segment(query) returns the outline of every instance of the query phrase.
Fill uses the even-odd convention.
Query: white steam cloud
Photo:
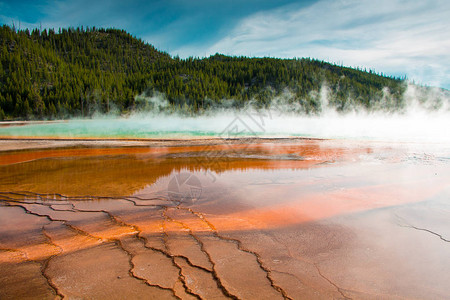
[[[138,135],[182,136],[203,135],[211,135],[225,137],[257,136],[262,137],[283,137],[296,136],[322,138],[360,139],[386,141],[439,142],[450,143],[450,135],[447,130],[450,126],[450,96],[448,91],[436,88],[426,88],[408,85],[403,97],[405,107],[392,111],[389,105],[393,101],[386,89],[382,100],[373,111],[368,111],[355,105],[349,107],[345,113],[339,112],[329,104],[330,90],[324,83],[321,89],[313,94],[320,99],[321,111],[320,115],[310,115],[302,114],[304,108],[297,102],[291,102],[293,95],[288,91],[272,99],[270,110],[257,110],[252,105],[240,110],[234,110],[227,108],[215,108],[200,115],[191,116],[184,114],[183,108],[180,112],[167,111],[169,104],[162,94],[158,94],[151,97],[141,97],[140,101],[144,101],[144,107],[151,108],[151,111],[142,111],[133,113],[126,118],[122,118],[118,124],[127,131],[134,132]],[[354,103],[349,99],[348,103]]]
[[[367,111],[350,98],[347,102],[351,104],[343,111],[337,111],[331,102],[333,95],[327,85],[323,84],[321,90],[310,93],[319,101],[321,114],[306,114],[301,101],[293,101],[293,94],[288,91],[272,98],[270,109],[256,109],[252,104],[238,110],[232,109],[234,100],[227,100],[221,108],[214,107],[200,114],[193,115],[188,106],[173,108],[162,94],[157,93],[150,96],[143,95],[136,97],[136,111],[124,116],[112,115],[106,116],[96,115],[91,119],[73,119],[67,122],[61,122],[23,126],[0,127],[0,136],[43,136],[78,137],[139,138],[190,138],[194,136],[243,137],[301,137],[384,141],[443,143],[450,146],[450,135],[447,130],[450,126],[450,96],[448,91],[435,88],[426,88],[408,85],[403,96],[403,106],[393,110],[391,104],[393,100],[386,89],[381,100],[376,103],[374,110]]]

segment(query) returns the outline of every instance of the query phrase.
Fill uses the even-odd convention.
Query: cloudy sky
[[[450,1],[446,0],[315,0],[279,0],[275,1],[265,0],[118,0],[102,1],[90,0],[0,1],[0,22],[11,25],[13,21],[22,28],[29,27],[55,28],[71,26],[89,26],[121,28],[171,54],[183,57],[193,56],[204,57],[218,52],[231,55],[266,56],[286,58],[299,57],[312,57],[347,66],[368,68],[394,76],[405,76],[419,83],[450,88]]]

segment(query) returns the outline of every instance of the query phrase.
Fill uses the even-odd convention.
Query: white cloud
[[[292,5],[266,12],[255,14],[242,20],[229,34],[213,45],[205,52],[209,55],[217,52],[236,55],[291,57],[312,57],[346,65],[373,68],[380,72],[397,75],[405,74],[410,78],[426,84],[450,87],[450,1],[442,0],[420,1],[392,0],[342,0],[338,1],[322,0],[308,7],[297,9]],[[198,54],[202,56],[205,51],[200,50]]]
[[[84,0],[75,1],[59,0],[50,0],[39,6],[43,17],[40,22],[32,23],[21,22],[21,28],[29,27],[55,28],[84,25],[122,28],[135,33],[139,33],[143,39],[174,55],[178,54],[182,57],[193,56],[206,56],[217,52],[234,55],[286,57],[310,57],[350,66],[366,67],[381,72],[393,75],[406,75],[410,78],[422,83],[450,88],[450,1],[446,0],[320,0],[308,6],[293,4],[273,10],[256,13],[239,21],[237,25],[227,31],[223,29],[207,41],[196,40],[197,32],[192,32],[193,24],[200,22],[196,16],[191,15],[165,24],[146,22],[159,9],[166,7],[164,3],[148,4],[144,1],[132,1],[132,4],[118,0],[113,0],[108,2]],[[0,21],[7,24],[18,23],[18,16],[4,16],[9,9],[7,4],[0,2]],[[192,41],[187,41],[186,35],[192,35]]]

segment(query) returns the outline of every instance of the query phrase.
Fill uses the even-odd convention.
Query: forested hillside
[[[392,106],[400,106],[405,86],[402,80],[309,59],[288,59],[232,57],[217,54],[208,58],[198,59],[192,58],[184,59],[174,58],[122,30],[112,29],[80,28],[75,29],[19,31],[5,25],[0,30],[0,119],[61,118],[72,116],[89,116],[96,112],[109,112],[112,108],[122,113],[139,108],[136,96],[143,94],[162,93],[167,99],[171,110],[183,109],[193,113],[201,112],[213,106],[219,106],[231,98],[235,107],[243,107],[250,99],[255,106],[268,107],[273,97],[288,92],[289,102],[294,103],[306,113],[314,113],[320,110],[319,92],[325,83],[330,93],[330,104],[340,110],[356,105],[368,108],[374,107],[388,95]]]

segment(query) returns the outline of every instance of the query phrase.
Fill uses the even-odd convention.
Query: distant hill
[[[373,73],[335,65],[312,59],[288,59],[233,57],[217,54],[208,58],[199,59],[193,58],[184,59],[174,58],[122,30],[112,29],[80,28],[61,29],[57,32],[50,30],[18,31],[4,24],[0,29],[0,119],[63,118],[70,116],[89,116],[96,112],[107,112],[114,109],[122,113],[142,108],[142,97],[135,96],[161,93],[168,101],[168,110],[181,110],[194,114],[216,107],[227,106],[242,107],[250,102],[257,107],[269,107],[274,98],[284,99],[285,103],[304,113],[318,113],[321,109],[321,93],[326,92],[329,104],[342,111],[354,106],[360,106],[370,109],[379,107],[379,103],[383,102],[394,108],[402,105],[402,95],[406,86],[401,79],[388,77]]]

